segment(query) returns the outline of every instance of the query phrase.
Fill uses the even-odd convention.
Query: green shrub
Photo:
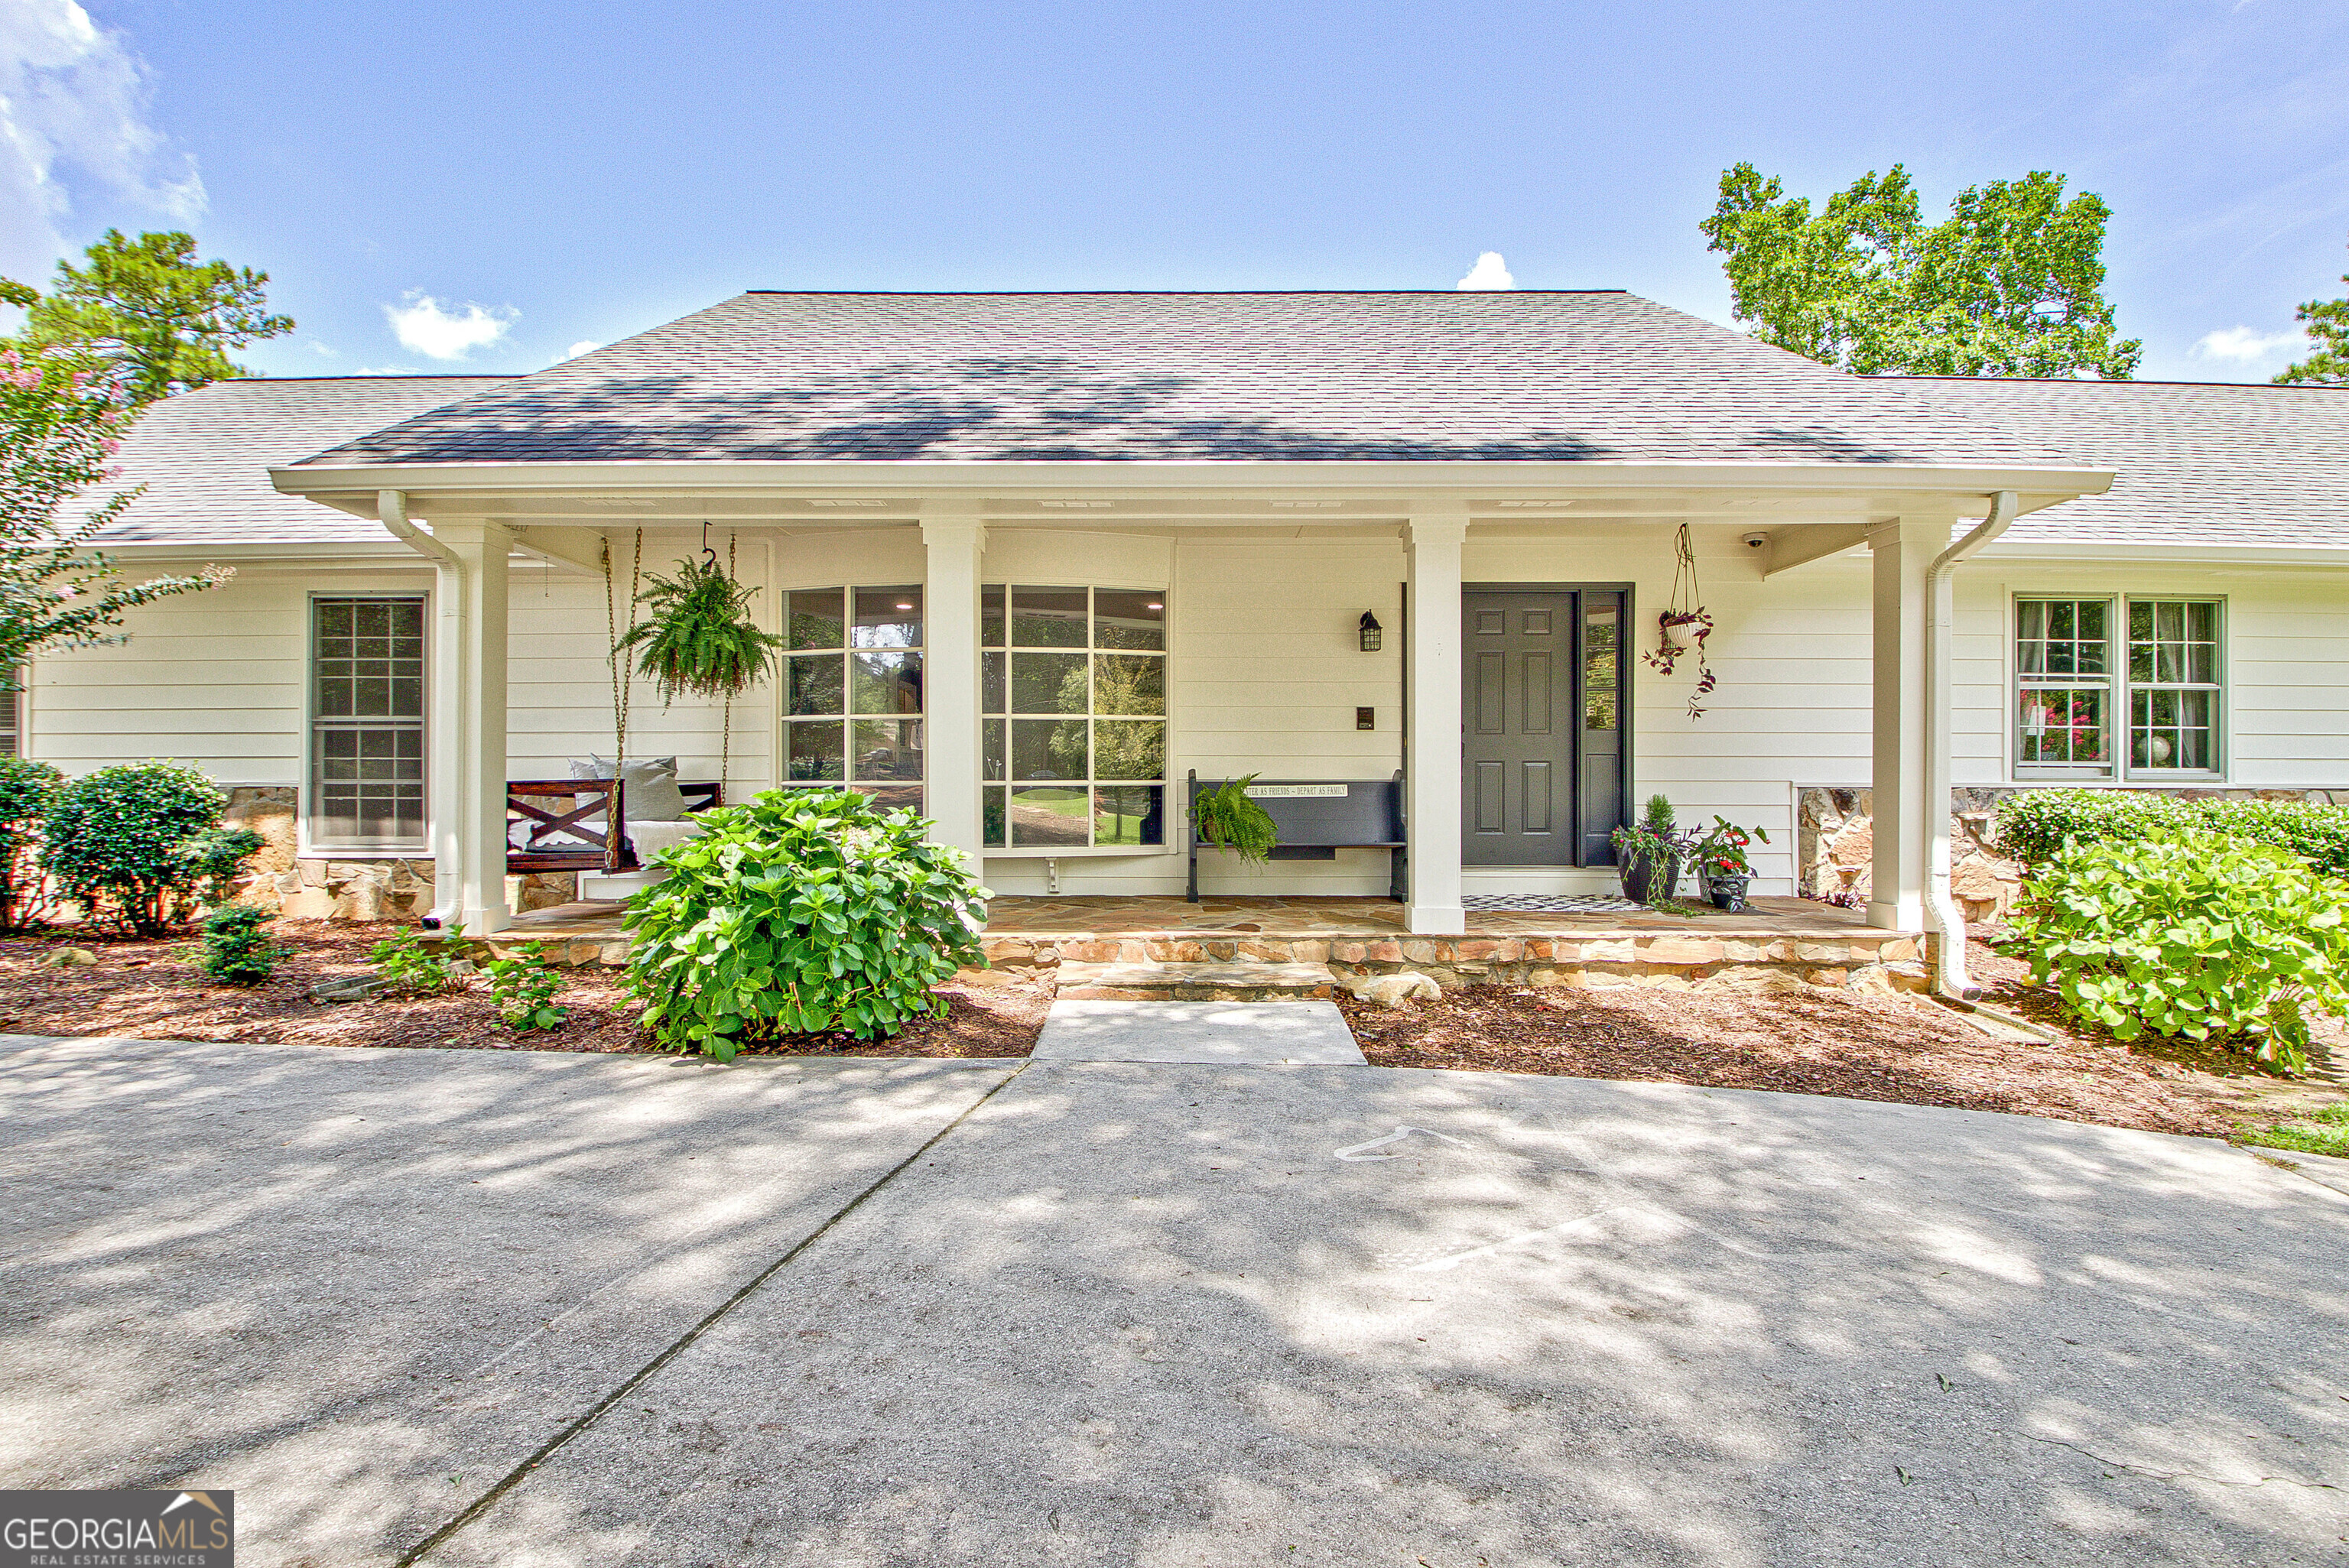
[[[227,798],[196,769],[166,762],[114,766],[72,780],[57,793],[47,816],[41,861],[60,895],[79,903],[93,923],[144,936],[162,935],[184,923],[202,903],[225,901],[230,878],[263,841],[249,830],[220,827]]]
[[[699,815],[705,830],[657,857],[670,875],[630,900],[627,985],[646,1005],[642,1021],[662,1047],[728,1059],[745,1045],[798,1032],[845,1031],[862,1038],[886,1037],[917,1016],[944,1012],[930,989],[963,966],[984,964],[978,942],[987,893],[966,870],[961,851],[925,841],[926,822],[907,812],[882,815],[862,796],[845,791],[782,789]]]
[[[2143,839],[2166,831],[2198,829],[2286,849],[2327,875],[2349,878],[2349,808],[2298,802],[2183,798],[2113,789],[2025,789],[2000,802],[1994,821],[2001,846],[2027,866],[2042,866],[2054,860],[2067,839],[2085,843]]]
[[[202,921],[203,941],[199,967],[209,978],[226,984],[250,986],[270,977],[279,953],[264,928],[271,918],[269,912],[245,905],[218,909]]]
[[[454,965],[467,958],[467,949],[461,944],[462,923],[452,923],[441,932],[441,940],[427,945],[415,927],[404,927],[372,945],[369,957],[394,991],[437,994],[463,990],[467,986],[469,971],[458,971]]]
[[[2239,1043],[2271,1071],[2305,1072],[2309,1006],[2349,1016],[2349,886],[2325,879],[2288,851],[2243,840],[2173,831],[2141,841],[2073,844],[2025,884],[2009,944],[2028,957],[2036,981],[2054,984],[2067,1011],[2127,1040],[2147,1033]]]
[[[0,932],[22,932],[39,924],[47,910],[37,851],[43,820],[64,781],[61,772],[50,765],[15,757],[0,757]]]
[[[2322,874],[2349,880],[2349,808],[2306,803],[2245,799],[2211,799],[2195,802],[2207,826],[2214,831],[2277,847],[2297,855]]]
[[[524,945],[514,956],[490,960],[483,967],[488,976],[492,998],[502,1019],[512,1029],[527,1031],[554,1027],[567,1019],[567,1011],[552,1001],[562,984],[562,975],[545,959],[543,943],[533,942]]]

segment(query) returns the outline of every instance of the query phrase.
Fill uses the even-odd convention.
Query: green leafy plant
[[[567,1020],[567,1010],[555,1005],[553,999],[564,983],[560,972],[546,960],[543,943],[532,941],[512,956],[490,960],[483,967],[488,978],[492,998],[504,1022],[512,1028],[525,1031],[552,1028]]]
[[[2165,831],[2204,830],[2267,844],[2293,853],[2324,874],[2349,879],[2349,808],[2292,801],[2182,798],[2178,796],[2110,789],[2053,789],[2023,790],[2000,802],[1993,819],[1999,846],[2029,867],[2053,861],[2067,841],[2086,843],[2142,839]]]
[[[227,798],[198,769],[165,761],[106,768],[66,783],[52,799],[43,829],[42,865],[61,896],[79,904],[94,923],[142,936],[163,935],[183,924],[202,903],[224,902],[231,878],[263,842],[250,829],[220,827]]]
[[[1198,794],[1195,808],[1198,836],[1208,843],[1236,851],[1244,861],[1262,863],[1278,842],[1277,826],[1269,815],[1247,791],[1258,775],[1252,774]]]
[[[1658,792],[1648,799],[1640,821],[1616,828],[1610,836],[1627,896],[1654,907],[1671,906],[1682,866],[1695,846],[1695,835],[1679,827],[1669,798]]]
[[[444,994],[466,989],[469,975],[453,967],[464,958],[462,923],[452,923],[440,933],[440,940],[428,944],[415,927],[404,927],[372,945],[370,959],[392,990],[425,994]]]
[[[667,878],[632,897],[625,923],[632,933],[626,984],[646,1004],[641,1022],[662,1048],[729,1059],[746,1046],[796,1033],[843,1031],[861,1038],[890,1036],[915,1018],[945,1011],[932,989],[962,967],[985,965],[979,944],[987,892],[970,874],[960,851],[926,841],[927,822],[907,812],[881,813],[860,793],[783,789],[700,814],[701,833],[658,854]]]
[[[2147,1033],[2240,1044],[2263,1068],[2286,1074],[2305,1072],[2311,1007],[2349,1016],[2349,886],[2321,877],[2288,851],[2244,840],[2169,830],[2148,840],[2068,845],[2028,883],[2011,925],[2010,949],[2027,956],[2035,980],[2054,985],[2066,1010],[2127,1041]]]
[[[683,694],[716,697],[739,697],[755,687],[773,668],[785,639],[760,629],[750,620],[746,607],[753,589],[732,580],[713,555],[679,560],[675,578],[652,577],[636,600],[653,612],[619,638],[615,653],[638,649],[638,671],[655,681],[666,703]]]
[[[1716,814],[1713,828],[1705,830],[1693,845],[1692,853],[1696,865],[1706,877],[1751,877],[1754,870],[1744,851],[1752,842],[1769,843],[1767,831],[1758,826],[1749,829],[1739,827]]]
[[[264,929],[271,918],[269,912],[248,906],[235,906],[216,910],[202,922],[203,938],[199,964],[202,972],[213,980],[231,985],[254,985],[270,978],[280,951]]]
[[[15,757],[0,757],[0,932],[22,932],[40,925],[47,906],[37,855],[41,823],[65,779],[54,766]]]

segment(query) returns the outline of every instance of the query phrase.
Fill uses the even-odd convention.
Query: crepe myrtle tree
[[[126,610],[171,595],[207,588],[228,579],[229,570],[208,566],[193,576],[163,576],[135,584],[125,582],[117,567],[88,545],[137,497],[138,488],[120,490],[93,505],[78,504],[87,490],[120,477],[111,462],[133,414],[125,391],[66,356],[32,355],[12,348],[0,351],[0,693],[12,692],[20,668],[36,655],[123,642],[119,618]]]

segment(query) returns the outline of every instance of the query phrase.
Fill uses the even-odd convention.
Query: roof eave
[[[1404,496],[1433,492],[1467,497],[1494,493],[1749,489],[1836,493],[1897,491],[1965,499],[2013,489],[2043,504],[2108,490],[2116,470],[2088,467],[1840,462],[1566,461],[1465,459],[1433,461],[931,461],[685,462],[301,464],[269,470],[280,491],[327,501],[384,490],[527,495],[565,490],[763,492],[782,496],[843,491],[899,497],[1120,491],[1227,493],[1270,489]]]

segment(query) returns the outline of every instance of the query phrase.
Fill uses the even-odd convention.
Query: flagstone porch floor
[[[1062,960],[1083,965],[1327,964],[1341,982],[1402,971],[1424,972],[1442,985],[1503,983],[1540,985],[1705,985],[1915,990],[1925,985],[1920,934],[1869,928],[1857,912],[1795,898],[1759,898],[1743,913],[1471,912],[1455,935],[1405,933],[1402,904],[1377,898],[1286,897],[1207,898],[1195,905],[1178,897],[1001,897],[993,900],[981,942],[991,968],[964,973],[964,981],[980,985],[1051,981]],[[481,945],[498,953],[540,940],[559,962],[617,964],[627,944],[617,904],[573,903],[524,914]]]

